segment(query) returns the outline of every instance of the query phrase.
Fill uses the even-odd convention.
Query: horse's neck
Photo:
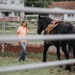
[[[45,30],[48,26],[47,24],[43,29]]]

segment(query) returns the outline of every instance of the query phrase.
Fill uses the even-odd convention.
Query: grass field
[[[52,67],[37,69],[30,70],[24,71],[26,70],[14,72],[1,74],[0,75],[75,75],[75,72],[73,71],[69,72],[69,71],[64,70],[64,66],[61,68],[57,66],[58,67]],[[35,63],[38,63],[42,62],[42,54],[27,54],[26,59],[26,61],[24,62],[18,62],[18,58],[20,58],[18,56],[14,57],[11,57],[5,56],[6,57],[0,56],[0,67],[11,66],[19,65],[23,65]],[[49,55],[46,57],[48,57],[48,61],[52,61],[56,59],[56,57],[52,55],[47,54]]]

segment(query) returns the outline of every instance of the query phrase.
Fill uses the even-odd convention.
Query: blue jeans
[[[20,47],[21,45],[22,50],[20,54],[19,61],[22,61],[20,60],[25,61],[26,49],[26,43],[24,42],[20,42]]]

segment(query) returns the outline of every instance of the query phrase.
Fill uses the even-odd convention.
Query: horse
[[[75,48],[74,47],[75,46],[74,43],[73,43],[74,41],[72,40],[73,42],[65,40],[63,41],[61,40],[61,41],[44,41],[44,52],[43,52],[43,62],[46,62],[47,60],[46,59],[47,50],[48,50],[49,46],[54,45],[57,48],[57,56],[60,61],[60,47],[62,48],[62,51],[64,52],[66,59],[69,59],[69,54],[66,47],[67,46],[67,43],[69,45],[69,49],[72,47],[70,45],[72,45],[73,48],[73,53],[74,53],[74,55],[75,55],[75,51],[74,50]],[[60,22],[50,34],[70,34],[70,33],[73,33],[72,31],[74,30],[74,26],[71,23],[68,22]],[[38,29],[37,29],[37,32],[38,34],[41,34],[42,31],[45,30],[44,32],[44,34],[46,34],[47,36],[46,29],[51,22],[51,21],[54,21],[51,18],[48,18],[48,17],[41,17],[39,16],[39,19],[38,19]],[[66,65],[66,68],[65,68],[66,70],[71,70],[71,68],[70,65]],[[54,30],[55,30],[55,31]],[[54,31],[54,32],[53,31]],[[72,43],[73,43],[73,44]],[[75,57],[75,56],[74,56]]]

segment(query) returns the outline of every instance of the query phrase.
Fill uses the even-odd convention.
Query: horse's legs
[[[64,52],[66,59],[69,59],[69,54],[65,46],[63,46],[62,49],[63,53]]]
[[[73,47],[73,56],[75,60],[75,44]],[[75,63],[74,65],[74,71],[75,69]]]
[[[43,62],[46,62],[47,61],[46,58],[47,51],[50,45],[51,44],[47,44],[44,40],[44,46],[43,57]]]
[[[60,47],[59,46],[55,47],[57,48],[57,57],[59,61],[60,59]]]
[[[73,44],[72,41],[69,41],[68,44],[68,48],[67,46],[69,53],[70,53],[72,49]]]
[[[59,46],[55,47],[57,48],[57,57],[59,61],[60,59],[60,55],[61,57],[60,52],[60,47]],[[63,67],[61,65],[58,67]]]
[[[66,48],[66,45],[64,44],[62,44],[62,51],[64,52],[66,59],[69,59],[69,54]],[[70,65],[66,65],[66,68],[65,69],[70,71],[71,69]]]
[[[73,56],[75,59],[75,40],[72,41],[73,45],[72,43],[73,52]]]
[[[73,56],[75,59],[75,45],[73,48]]]

